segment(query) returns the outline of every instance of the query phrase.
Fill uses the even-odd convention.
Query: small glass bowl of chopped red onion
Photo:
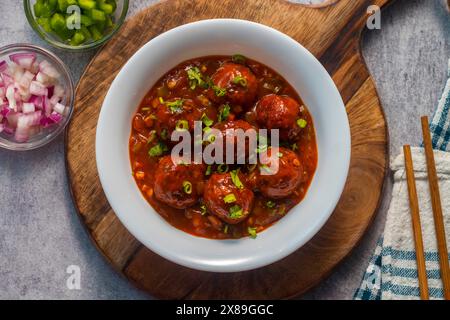
[[[50,142],[64,130],[69,121],[73,111],[74,87],[69,71],[61,60],[51,52],[37,46],[25,44],[15,44],[0,48],[0,146],[7,149],[21,151],[34,149],[42,146]]]

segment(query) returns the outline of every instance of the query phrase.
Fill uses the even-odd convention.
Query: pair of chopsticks
[[[424,116],[421,120],[424,145],[427,165],[427,169],[432,205],[433,215],[437,240],[441,278],[443,283],[444,295],[444,300],[450,300],[450,274],[447,248],[439,188],[434,156],[429,128],[428,117]],[[418,201],[411,151],[409,144],[403,147],[404,153],[409,197],[412,219],[414,237],[417,263],[420,294],[422,300],[429,300],[428,282],[427,279],[423,244]]]

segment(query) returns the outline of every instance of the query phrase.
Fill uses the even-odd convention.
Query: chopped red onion
[[[35,112],[35,108],[36,108],[34,104],[32,103],[23,103],[22,108],[22,112],[24,113],[28,113]]]
[[[62,119],[62,116],[58,113],[57,112],[53,112],[49,117],[49,119],[55,123],[59,123]]]
[[[61,115],[63,115],[65,110],[65,106],[59,103],[56,103],[54,107],[53,108],[54,111]]]
[[[15,90],[14,85],[9,85],[7,88],[6,93],[6,97],[9,103],[9,107],[10,109],[14,109],[16,112],[17,106],[15,96]]]
[[[37,81],[32,81],[30,85],[30,92],[32,95],[43,96],[47,96],[48,92],[48,90],[44,85]]]
[[[0,72],[3,72],[7,70],[8,66],[9,65],[5,62],[7,61],[2,60],[1,62],[0,60]]]
[[[0,133],[14,135],[16,142],[26,142],[34,135],[40,132],[42,128],[49,127],[62,121],[66,108],[61,102],[65,94],[65,89],[57,82],[60,75],[54,66],[45,60],[38,62],[35,54],[27,53],[14,54],[9,57],[12,62],[0,61]]]
[[[36,54],[34,53],[15,53],[17,54],[12,54],[9,56],[10,60],[14,62],[21,67],[25,69],[31,69],[32,66],[36,59]]]

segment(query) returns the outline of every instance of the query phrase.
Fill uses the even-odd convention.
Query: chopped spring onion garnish
[[[246,57],[240,54],[236,54],[232,56],[232,61],[239,64],[245,64],[246,62]]]
[[[227,91],[226,88],[221,88],[217,86],[214,85],[212,88],[213,88],[214,92],[217,97],[221,97],[225,96]]]
[[[242,189],[244,188],[244,186],[241,181],[238,174],[239,173],[239,169],[235,170],[232,170],[230,173],[230,174],[232,181],[237,188]]]
[[[258,143],[258,147],[256,148],[256,152],[258,153],[262,153],[267,151],[268,147],[268,139],[266,136],[262,135],[258,135],[257,137]]]
[[[216,136],[213,134],[208,134],[207,139],[206,137],[207,142],[212,143],[216,140]],[[207,132],[211,130],[209,130],[204,131]]]
[[[218,121],[221,122],[227,119],[230,114],[230,107],[228,104],[224,104],[221,109],[218,117]]]
[[[265,203],[267,204],[265,204],[267,208],[274,208],[276,204],[272,201],[270,200]]]
[[[208,165],[206,170],[205,175],[207,176],[212,174],[212,166],[210,165]]]
[[[237,205],[233,205],[229,210],[229,217],[232,219],[238,219],[242,217],[244,213],[241,207]]]
[[[297,121],[297,125],[301,128],[305,128],[307,125],[307,121],[303,119],[298,119]]]
[[[268,149],[268,145],[266,144],[261,144],[256,148],[256,152],[259,153],[263,153],[267,151]]]
[[[183,101],[184,103],[183,99],[177,99],[173,101],[164,102],[169,108],[172,113],[178,113],[182,111]]]
[[[269,166],[268,166],[264,164],[263,164],[259,166],[260,170],[261,171],[265,171],[267,173],[271,174],[272,172]]]
[[[165,103],[163,98],[161,97],[159,97],[159,101],[162,105],[163,104]]]
[[[20,52],[9,55],[9,61],[0,60],[0,131],[13,136],[16,142],[26,142],[35,135],[40,133],[43,129],[61,122],[67,113],[67,107],[61,103],[65,95],[65,90],[60,84],[60,74],[56,68],[47,60],[38,61],[38,57],[35,53],[25,52]]]
[[[184,131],[188,130],[189,126],[188,121],[186,120],[178,120],[176,124],[176,130],[179,131]]]
[[[242,86],[243,87],[247,87],[247,79],[241,76],[236,76],[235,78],[234,76],[233,82],[234,84],[238,84]]]
[[[192,67],[187,70],[187,73],[189,81],[190,89],[193,90],[198,86],[203,88],[207,88],[208,87],[208,83],[203,80],[203,76],[201,72],[198,67]]]
[[[256,227],[248,227],[248,230],[247,230],[249,234],[249,236],[253,239],[255,239],[257,236],[257,231]]]
[[[294,151],[298,150],[298,145],[295,143],[294,142],[291,146],[291,149]]]
[[[271,210],[271,215],[281,215],[281,216],[285,214],[286,212],[286,206],[283,202],[282,204],[280,204],[278,208],[273,208],[272,212]]]
[[[151,130],[148,137],[147,142],[147,144],[151,143],[156,137],[156,132],[155,130]]]
[[[217,171],[220,173],[224,173],[228,172],[229,169],[227,164],[221,164],[217,167]]]
[[[168,133],[167,129],[163,129],[160,134],[160,136],[163,140],[167,140],[168,138]]]
[[[206,204],[205,206],[204,204],[200,206],[200,209],[201,215],[205,215],[207,212]]]
[[[237,199],[236,198],[234,194],[232,193],[227,195],[223,198],[223,199],[226,204],[227,202],[227,204],[236,202]]]
[[[151,148],[150,148],[149,152],[148,152],[150,156],[155,157],[161,156],[162,154],[168,150],[168,148],[164,143],[160,142],[154,146]]]
[[[283,157],[283,153],[279,152],[278,151],[277,155],[279,158]]]
[[[209,118],[208,117],[204,112],[202,116],[201,115],[201,120],[206,127],[209,127],[213,125],[214,121]]]
[[[226,223],[223,230],[223,231],[226,235],[228,232],[229,227]]]
[[[192,183],[188,181],[183,181],[182,186],[183,184],[183,191],[187,194],[191,194],[192,192]]]

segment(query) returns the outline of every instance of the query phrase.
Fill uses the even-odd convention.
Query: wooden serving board
[[[348,0],[334,1],[328,6],[313,8],[278,0],[165,0],[146,9],[127,21],[115,37],[100,50],[87,67],[76,89],[75,111],[66,136],[66,153],[67,167],[72,195],[80,217],[97,247],[114,268],[137,286],[156,297],[178,299],[250,299],[285,298],[297,296],[322,281],[340,261],[356,246],[376,213],[382,193],[388,161],[388,133],[385,119],[373,81],[360,54],[360,37],[367,18],[366,9],[373,3],[383,8],[390,0]],[[327,223],[313,239],[299,250],[282,260],[266,267],[251,271],[227,274],[212,273],[197,271],[177,265],[162,258],[141,245],[123,226],[113,212],[105,197],[98,176],[95,159],[95,134],[98,117],[102,102],[113,79],[132,54],[148,41],[163,32],[182,24],[204,19],[225,17],[252,20],[272,27],[289,35],[311,51],[323,64],[332,76],[344,100],[350,121],[352,141],[351,166],[345,189],[337,207]]]

